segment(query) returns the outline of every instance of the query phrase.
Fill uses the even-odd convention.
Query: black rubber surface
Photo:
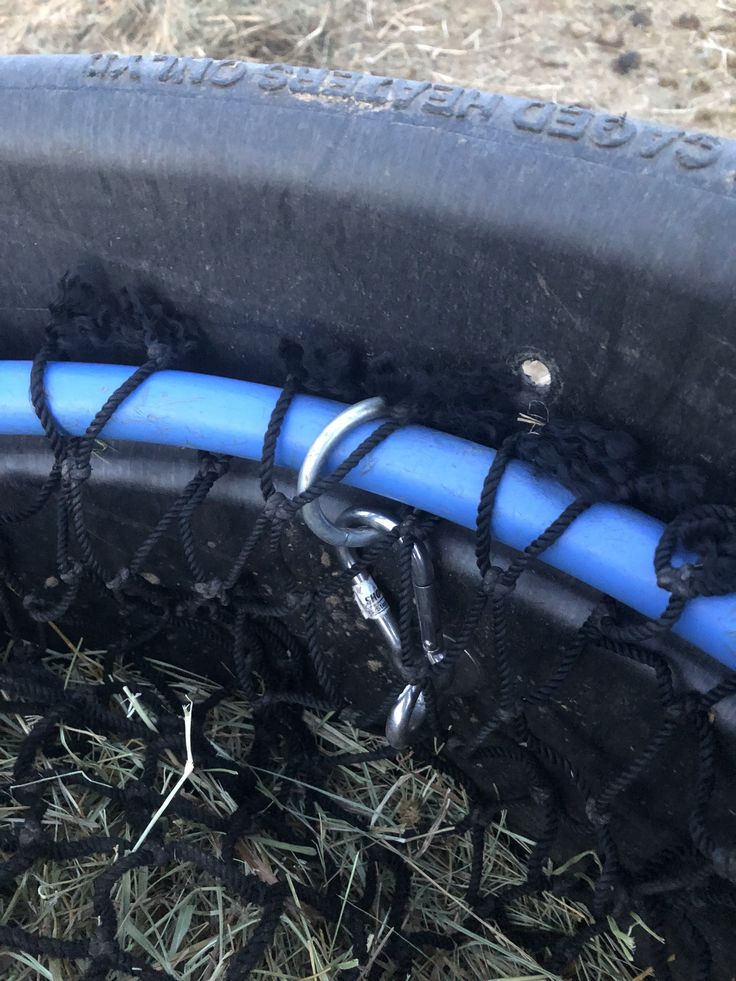
[[[361,350],[389,353],[397,365],[484,365],[502,375],[532,353],[552,367],[554,391],[570,414],[624,426],[662,453],[701,461],[724,478],[733,477],[736,447],[728,435],[734,411],[736,359],[732,330],[736,308],[733,233],[736,222],[736,145],[580,108],[479,93],[473,90],[332,71],[169,57],[92,56],[0,58],[0,250],[3,356],[30,357],[38,345],[45,307],[61,272],[93,259],[118,283],[149,281],[202,323],[209,349],[194,365],[200,370],[277,381],[276,342],[281,336],[347,340]]]

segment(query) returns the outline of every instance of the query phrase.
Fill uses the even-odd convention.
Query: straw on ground
[[[338,768],[320,792],[366,818],[363,832],[319,809],[318,817],[278,792],[282,777],[275,771],[258,770],[257,777],[271,808],[287,809],[289,818],[310,830],[311,847],[254,835],[241,841],[236,854],[244,872],[269,883],[324,885],[326,853],[341,872],[343,912],[363,893],[361,853],[378,842],[407,859],[415,875],[412,894],[414,927],[461,933],[467,938],[455,951],[420,962],[413,976],[419,981],[451,976],[459,981],[505,979],[553,981],[556,977],[503,935],[494,923],[475,916],[462,900],[471,858],[467,836],[444,836],[441,831],[458,821],[468,804],[462,792],[430,767],[416,763],[409,754],[398,763],[388,761]],[[112,896],[119,913],[121,943],[181,981],[215,981],[224,977],[229,961],[258,923],[260,908],[239,906],[223,888],[176,861],[163,869],[137,868],[123,877]],[[87,786],[66,786],[63,776],[49,780],[47,821],[60,841],[90,834],[118,835],[136,843],[118,810],[95,784],[102,782],[123,786],[138,775],[144,762],[144,743],[135,739],[101,739],[93,732],[63,726],[61,735],[68,752],[66,774],[83,772]],[[18,917],[41,933],[65,940],[92,928],[94,880],[109,862],[104,855],[67,862],[40,861],[24,876],[16,892],[4,902],[0,922],[11,922]],[[170,801],[177,794],[222,816],[232,814],[238,806],[219,781],[229,759],[244,760],[254,735],[249,706],[235,692],[212,711],[208,738],[222,758],[222,767],[195,770],[170,753],[160,771],[160,787]],[[355,964],[353,951],[342,944],[340,928],[326,929],[317,915],[301,903],[293,889],[275,941],[256,977],[263,979],[331,979]],[[638,928],[625,932],[612,925],[611,931],[587,945],[576,976],[587,981],[621,981],[638,976],[632,957]],[[482,888],[493,891],[524,878],[524,859],[533,844],[500,821],[488,836],[488,870]],[[540,899],[521,901],[512,915],[515,921],[558,936],[588,921],[589,915],[583,906],[548,893]],[[379,746],[378,740],[330,718],[308,717],[308,722],[325,754],[356,753]],[[47,661],[70,688],[102,679],[102,654],[71,644],[68,653],[49,653]],[[9,981],[72,981],[76,974],[61,963],[45,962],[26,954],[0,954],[0,972]],[[13,714],[0,716],[0,786],[12,784],[12,768],[17,748],[37,720]],[[198,676],[156,663],[186,707],[210,695],[215,686]],[[167,817],[169,835],[219,854],[220,835],[180,819]],[[371,929],[370,960],[380,960],[391,931],[376,902]],[[145,679],[128,670],[116,677],[126,685],[119,711],[129,713],[147,687]],[[11,828],[23,809],[13,802],[0,808],[0,827]],[[430,829],[420,836],[410,833],[420,814]],[[64,766],[57,757],[52,762],[57,771]]]
[[[678,127],[689,126],[735,136],[736,5],[730,0],[645,0],[635,3],[612,3],[608,0],[489,0],[196,0],[41,0],[31,5],[12,0],[0,0],[0,50],[7,52],[92,51],[161,52],[274,62],[293,62],[472,85],[497,91],[589,105],[651,118]]]

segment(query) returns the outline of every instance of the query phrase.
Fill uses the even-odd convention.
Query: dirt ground
[[[458,0],[403,2],[396,0],[34,0],[0,0],[0,51],[25,53],[112,50],[123,52],[162,52],[320,65],[475,85],[486,89],[578,103],[652,118],[679,127],[693,127],[736,137],[736,0],[639,0],[635,3],[612,3],[607,0]]]

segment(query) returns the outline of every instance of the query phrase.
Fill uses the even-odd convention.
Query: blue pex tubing
[[[148,378],[118,409],[102,433],[105,438],[206,450],[249,459],[260,459],[263,437],[280,389],[254,383],[187,372],[161,371]],[[347,476],[345,484],[422,509],[466,528],[474,528],[478,501],[484,479],[495,454],[492,449],[419,426],[409,426],[392,434]],[[658,521],[624,505],[595,504],[580,517],[542,557],[542,561],[610,595],[648,617],[655,618],[665,609],[669,595],[657,586],[652,557],[664,526]],[[573,495],[559,484],[533,475],[528,467],[515,461],[508,466],[500,486],[493,519],[493,535],[501,542],[521,551],[550,525],[573,499]],[[55,362],[47,367],[45,382],[51,408],[62,428],[72,435],[81,436],[98,409],[134,370],[131,366]],[[718,597],[699,597],[689,602],[674,631],[732,669],[736,667],[736,594]],[[295,397],[280,434],[276,463],[296,471],[319,432],[346,406],[333,401],[302,395]],[[0,436],[36,436],[44,434],[29,397],[30,361],[0,361]],[[371,423],[345,436],[328,463],[330,471],[376,427]]]

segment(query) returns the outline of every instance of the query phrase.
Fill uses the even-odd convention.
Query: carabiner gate
[[[412,581],[422,648],[429,661],[435,665],[444,658],[443,636],[436,595],[434,567],[427,548],[422,542],[415,542],[412,549]],[[396,620],[374,579],[368,572],[360,571],[353,576],[353,589],[357,604],[364,617],[376,623],[387,645],[395,667],[400,675],[407,676],[401,657],[401,642]],[[427,707],[421,684],[406,684],[389,714],[386,725],[386,738],[390,745],[399,750],[407,748],[421,729],[426,719]],[[373,510],[359,507],[351,507],[344,511],[337,520],[338,527],[357,526],[391,533],[400,523],[390,516]],[[351,571],[358,563],[354,550],[342,544],[337,550],[339,559],[346,571]]]

